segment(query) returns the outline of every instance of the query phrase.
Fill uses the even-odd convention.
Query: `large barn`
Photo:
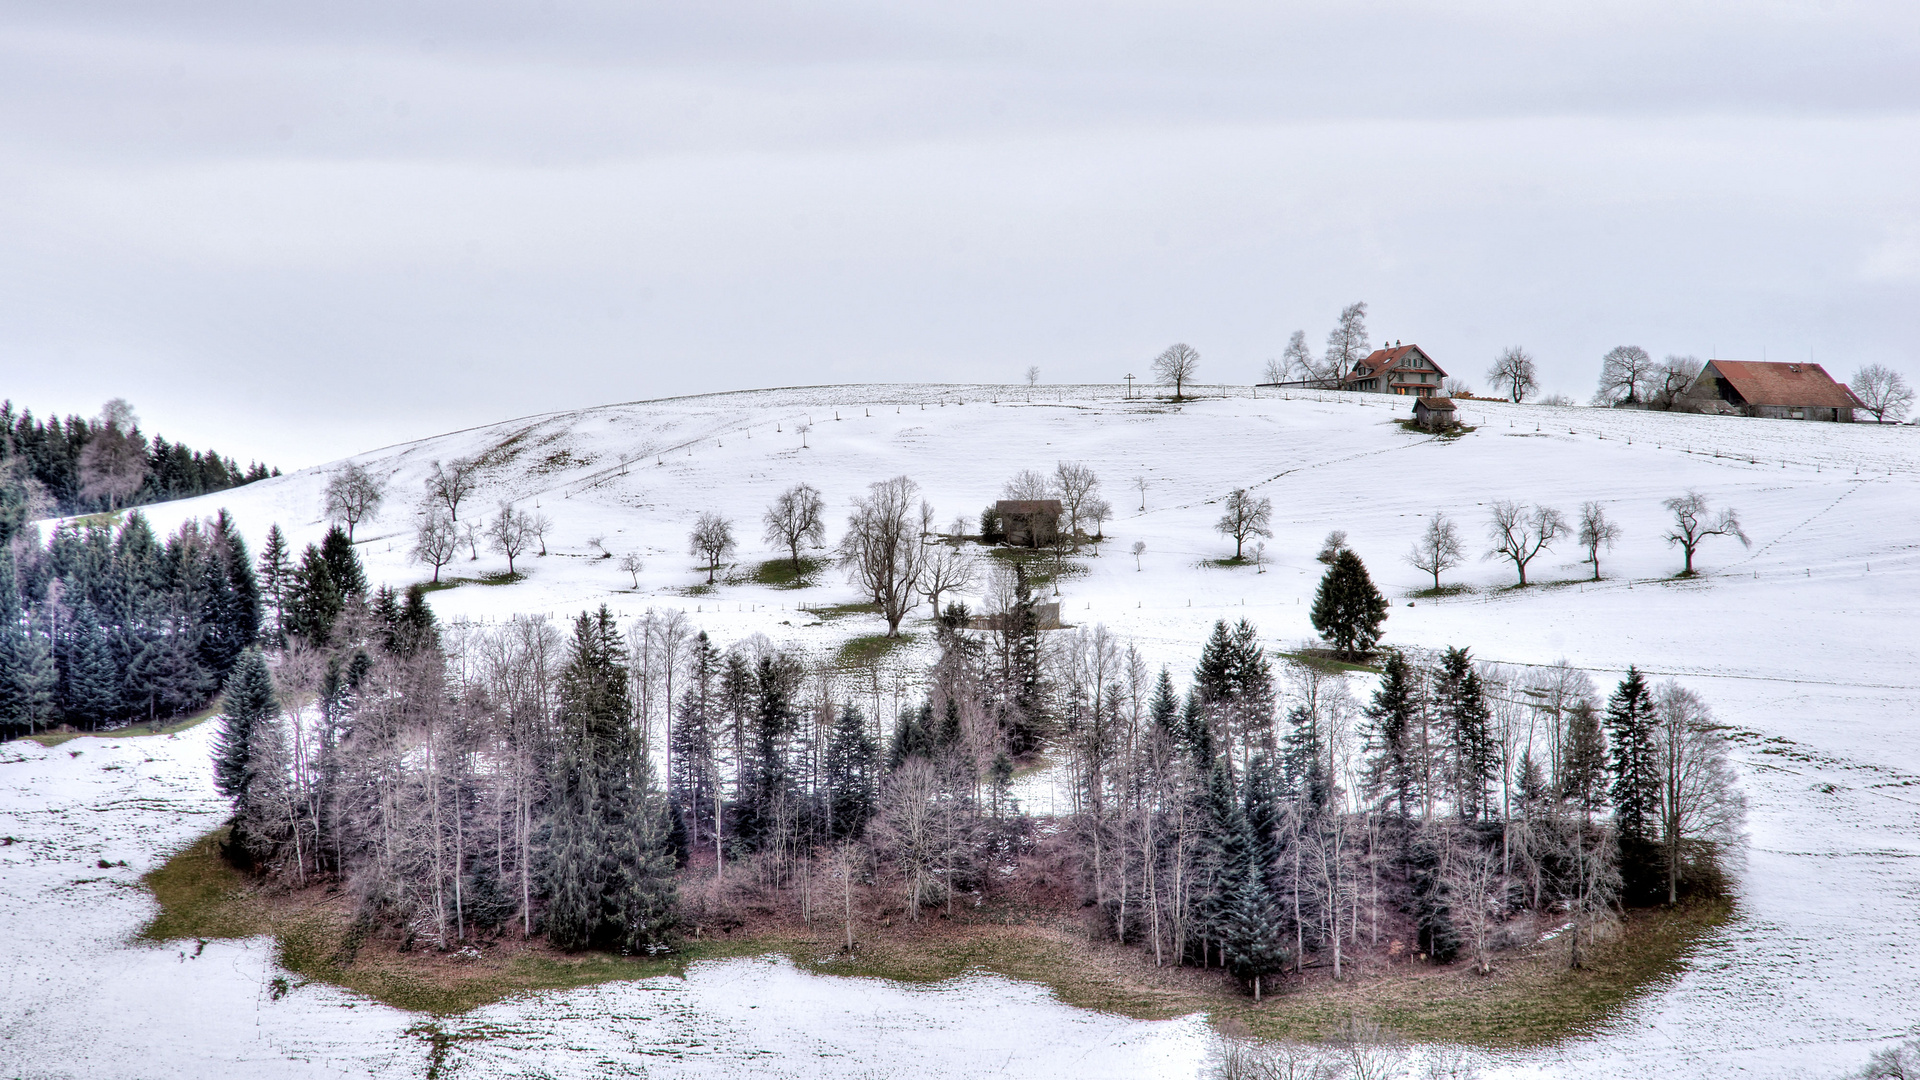
[[[1832,379],[1818,363],[1801,363],[1710,360],[1679,400],[1684,405],[1702,412],[1784,419],[1852,422],[1855,409],[1865,407],[1849,387]]]

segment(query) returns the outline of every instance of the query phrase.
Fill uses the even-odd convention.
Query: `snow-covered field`
[[[824,490],[836,524],[865,483],[903,473],[919,481],[943,522],[976,518],[1011,473],[1069,458],[1095,466],[1117,515],[1088,574],[1066,582],[1063,615],[1074,624],[1102,623],[1184,675],[1214,619],[1249,617],[1276,646],[1306,639],[1319,538],[1340,527],[1395,602],[1387,640],[1419,646],[1472,645],[1479,657],[1526,665],[1569,659],[1607,687],[1629,663],[1683,679],[1737,729],[1753,839],[1738,920],[1700,951],[1674,985],[1644,997],[1604,1036],[1486,1062],[1493,1072],[1527,1076],[1835,1076],[1860,1065],[1874,1047],[1914,1033],[1920,997],[1920,730],[1912,701],[1920,686],[1920,430],[1470,403],[1468,436],[1438,442],[1391,425],[1406,402],[1342,395],[1231,394],[1174,407],[1095,388],[867,386],[764,391],[625,405],[514,421],[367,453],[358,459],[393,484],[388,507],[358,532],[371,577],[399,585],[425,576],[406,562],[414,503],[431,461],[483,454],[487,479],[462,518],[509,498],[554,520],[547,558],[522,557],[523,582],[434,593],[441,619],[542,611],[564,616],[605,600],[624,615],[678,606],[723,643],[755,632],[817,650],[880,628],[877,618],[816,619],[795,608],[859,599],[838,580],[800,593],[742,584],[685,596],[704,577],[684,549],[693,516],[714,509],[735,520],[743,568],[775,555],[757,543],[760,513],[777,492],[802,479]],[[0,1010],[0,1062],[7,1076],[418,1075],[427,1057],[412,1017],[318,986],[272,1000],[270,948],[258,943],[152,948],[127,944],[151,904],[131,882],[216,820],[201,728],[174,739],[77,740],[52,751],[15,743],[0,751],[0,835],[0,895],[11,918]],[[918,989],[809,976],[772,961],[699,965],[686,979],[617,984],[502,1003],[447,1024],[492,1037],[454,1044],[447,1075],[872,1075],[1191,1076],[1209,1048],[1199,1022],[1141,1023],[1083,1013],[996,978]],[[1473,563],[1448,575],[1476,592],[1406,606],[1424,576],[1399,560],[1431,511],[1445,508],[1475,537],[1493,499],[1547,502],[1571,514],[1583,500],[1604,501],[1627,535],[1603,560],[1607,582],[1510,591],[1504,563]],[[256,545],[276,520],[298,545],[318,538],[322,470],[309,470],[218,496],[148,509],[159,530],[227,506]],[[1660,500],[1693,487],[1740,510],[1753,547],[1708,540],[1697,580],[1675,583]],[[1267,573],[1205,565],[1232,549],[1211,527],[1225,493],[1243,485],[1275,501]],[[1536,561],[1530,581],[1571,581],[1588,575],[1570,544]],[[608,551],[645,556],[639,587],[587,543],[598,535]],[[450,566],[461,577],[505,569],[502,558]]]

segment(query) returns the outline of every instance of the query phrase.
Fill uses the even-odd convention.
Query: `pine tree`
[[[92,728],[119,714],[121,707],[121,685],[120,670],[101,626],[98,612],[89,601],[82,599],[74,609],[68,627],[60,679],[59,708],[68,720],[86,728]]]
[[[1387,602],[1374,586],[1360,558],[1350,550],[1342,549],[1320,583],[1310,615],[1312,626],[1333,646],[1340,657],[1347,659],[1362,657],[1371,652],[1381,635],[1380,625],[1387,619]]]
[[[873,813],[877,791],[876,769],[878,749],[859,710],[849,704],[842,708],[827,745],[824,768],[830,823],[829,835],[835,840],[852,840],[860,837]]]
[[[255,756],[265,743],[259,733],[277,717],[280,708],[269,667],[258,651],[249,650],[240,656],[224,683],[224,711],[214,745],[214,781],[216,790],[233,804],[232,834],[228,844],[229,854],[247,862],[260,848],[259,840],[249,834],[249,827],[259,816],[258,808],[262,800],[263,772]]]
[[[623,641],[609,609],[603,604],[596,614],[584,613],[576,620],[570,658],[559,679],[562,752],[551,787],[554,793],[546,875],[549,893],[546,929],[550,942],[563,949],[579,949],[594,945],[623,946],[629,939],[635,875],[644,875],[639,861],[654,849],[625,836],[625,831],[643,823],[628,818],[648,811],[636,789],[637,741],[634,736]]]
[[[1498,773],[1499,756],[1490,728],[1491,715],[1483,684],[1467,649],[1448,647],[1441,660],[1436,696],[1440,721],[1448,739],[1452,759],[1450,772],[1453,781],[1455,806],[1461,817],[1472,820],[1486,816],[1489,806],[1489,790]]]
[[[1302,803],[1314,814],[1328,807],[1333,794],[1332,779],[1327,769],[1326,749],[1317,714],[1302,704],[1290,710],[1287,718],[1290,729],[1282,744],[1282,782],[1289,796]]]
[[[651,767],[643,756],[637,772],[639,779],[625,825],[617,834],[621,865],[618,872],[619,950],[630,955],[659,956],[672,950],[677,926],[675,870],[680,865],[672,838],[675,818],[670,803],[653,787]]]
[[[1608,750],[1599,715],[1590,703],[1582,700],[1569,709],[1567,733],[1559,765],[1560,795],[1574,804],[1588,819],[1606,803],[1608,782]]]
[[[315,545],[309,545],[293,575],[286,600],[285,631],[315,647],[323,647],[330,642],[335,622],[345,608],[345,595],[335,581],[330,564]]]
[[[270,527],[259,561],[258,579],[265,599],[272,607],[271,643],[276,649],[285,646],[287,599],[293,580],[293,568],[284,534],[276,523]]]
[[[1369,795],[1383,805],[1391,804],[1403,819],[1411,814],[1417,771],[1412,742],[1414,714],[1418,706],[1412,666],[1398,649],[1387,652],[1379,686],[1366,712],[1368,723],[1368,754],[1366,780]]]
[[[1613,807],[1624,893],[1632,899],[1646,899],[1657,894],[1663,882],[1658,836],[1658,811],[1661,782],[1655,746],[1656,708],[1643,676],[1632,666],[1608,702],[1606,723],[1611,752],[1611,785],[1608,793]]]
[[[209,536],[211,559],[208,566],[210,572],[201,620],[206,629],[201,645],[203,662],[215,678],[223,678],[242,652],[256,642],[262,629],[260,590],[245,541],[230,515],[223,509],[215,516]]]
[[[345,531],[337,525],[329,529],[322,542],[320,549],[321,555],[325,560],[334,585],[344,597],[365,597],[368,591],[368,582],[352,542]]]

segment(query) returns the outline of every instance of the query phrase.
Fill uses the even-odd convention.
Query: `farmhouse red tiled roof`
[[[1043,500],[1001,500],[996,503],[996,513],[1005,515],[1059,514],[1062,510],[1061,500],[1051,499]]]
[[[1375,376],[1384,371],[1398,367],[1411,354],[1418,352],[1426,356],[1416,345],[1402,345],[1376,350],[1357,363],[1354,369],[1344,377],[1344,381]],[[1445,372],[1434,362],[1432,371],[1444,377]],[[1431,357],[1427,357],[1428,362],[1432,363]],[[1416,385],[1410,382],[1406,385]]]
[[[1711,367],[1727,380],[1749,405],[1830,408],[1864,408],[1863,404],[1848,387],[1832,379],[1819,364],[1717,360],[1710,361]]]

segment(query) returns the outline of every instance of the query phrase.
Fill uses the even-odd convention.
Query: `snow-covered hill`
[[[388,506],[358,531],[371,577],[398,585],[426,577],[408,561],[414,509],[432,461],[479,457],[484,480],[461,517],[479,516],[504,499],[553,519],[548,557],[521,557],[524,582],[438,591],[431,599],[443,619],[541,611],[569,615],[604,600],[629,617],[648,607],[680,606],[723,642],[757,632],[817,649],[881,628],[878,619],[809,620],[793,609],[860,599],[838,579],[798,592],[740,583],[688,596],[703,576],[685,546],[694,515],[712,509],[735,520],[743,568],[777,555],[758,542],[760,513],[781,489],[804,479],[824,491],[835,524],[866,483],[904,473],[919,483],[942,521],[976,518],[1014,471],[1077,459],[1096,469],[1117,512],[1097,559],[1064,586],[1063,615],[1074,624],[1102,623],[1184,673],[1214,619],[1248,617],[1277,645],[1310,637],[1306,607],[1322,567],[1311,558],[1328,529],[1343,529],[1394,602],[1389,643],[1472,646],[1480,657],[1525,665],[1568,659],[1606,685],[1630,663],[1692,684],[1736,730],[1754,841],[1739,916],[1669,989],[1642,1000],[1610,1035],[1501,1062],[1524,1076],[1832,1075],[1861,1062],[1874,1044],[1909,1032],[1920,991],[1920,798],[1920,730],[1912,703],[1920,685],[1920,430],[1467,403],[1465,437],[1440,441],[1400,428],[1405,400],[1234,389],[1182,404],[1127,399],[1110,388],[863,386],[774,390],[640,403],[528,418],[373,451],[356,458],[391,484]],[[1447,576],[1474,592],[1410,605],[1406,594],[1429,583],[1401,558],[1431,512],[1445,509],[1477,540],[1491,501],[1544,502],[1571,514],[1586,500],[1602,501],[1626,532],[1596,585],[1570,542],[1541,557],[1528,576],[1548,586],[1512,592],[1506,563],[1474,562]],[[160,530],[226,506],[256,546],[275,521],[299,544],[319,539],[323,468],[146,511]],[[1680,553],[1665,543],[1662,500],[1692,488],[1740,511],[1753,547],[1708,540],[1697,580],[1673,581]],[[1209,564],[1233,549],[1212,527],[1226,493],[1241,486],[1274,500],[1266,573]],[[494,1007],[492,1019],[540,1026],[605,990]],[[588,543],[601,536],[608,551],[643,555],[639,586]],[[446,570],[466,578],[506,568],[485,551]],[[368,1026],[370,1041],[389,1038],[385,1022]],[[36,754],[5,769],[40,769]]]

